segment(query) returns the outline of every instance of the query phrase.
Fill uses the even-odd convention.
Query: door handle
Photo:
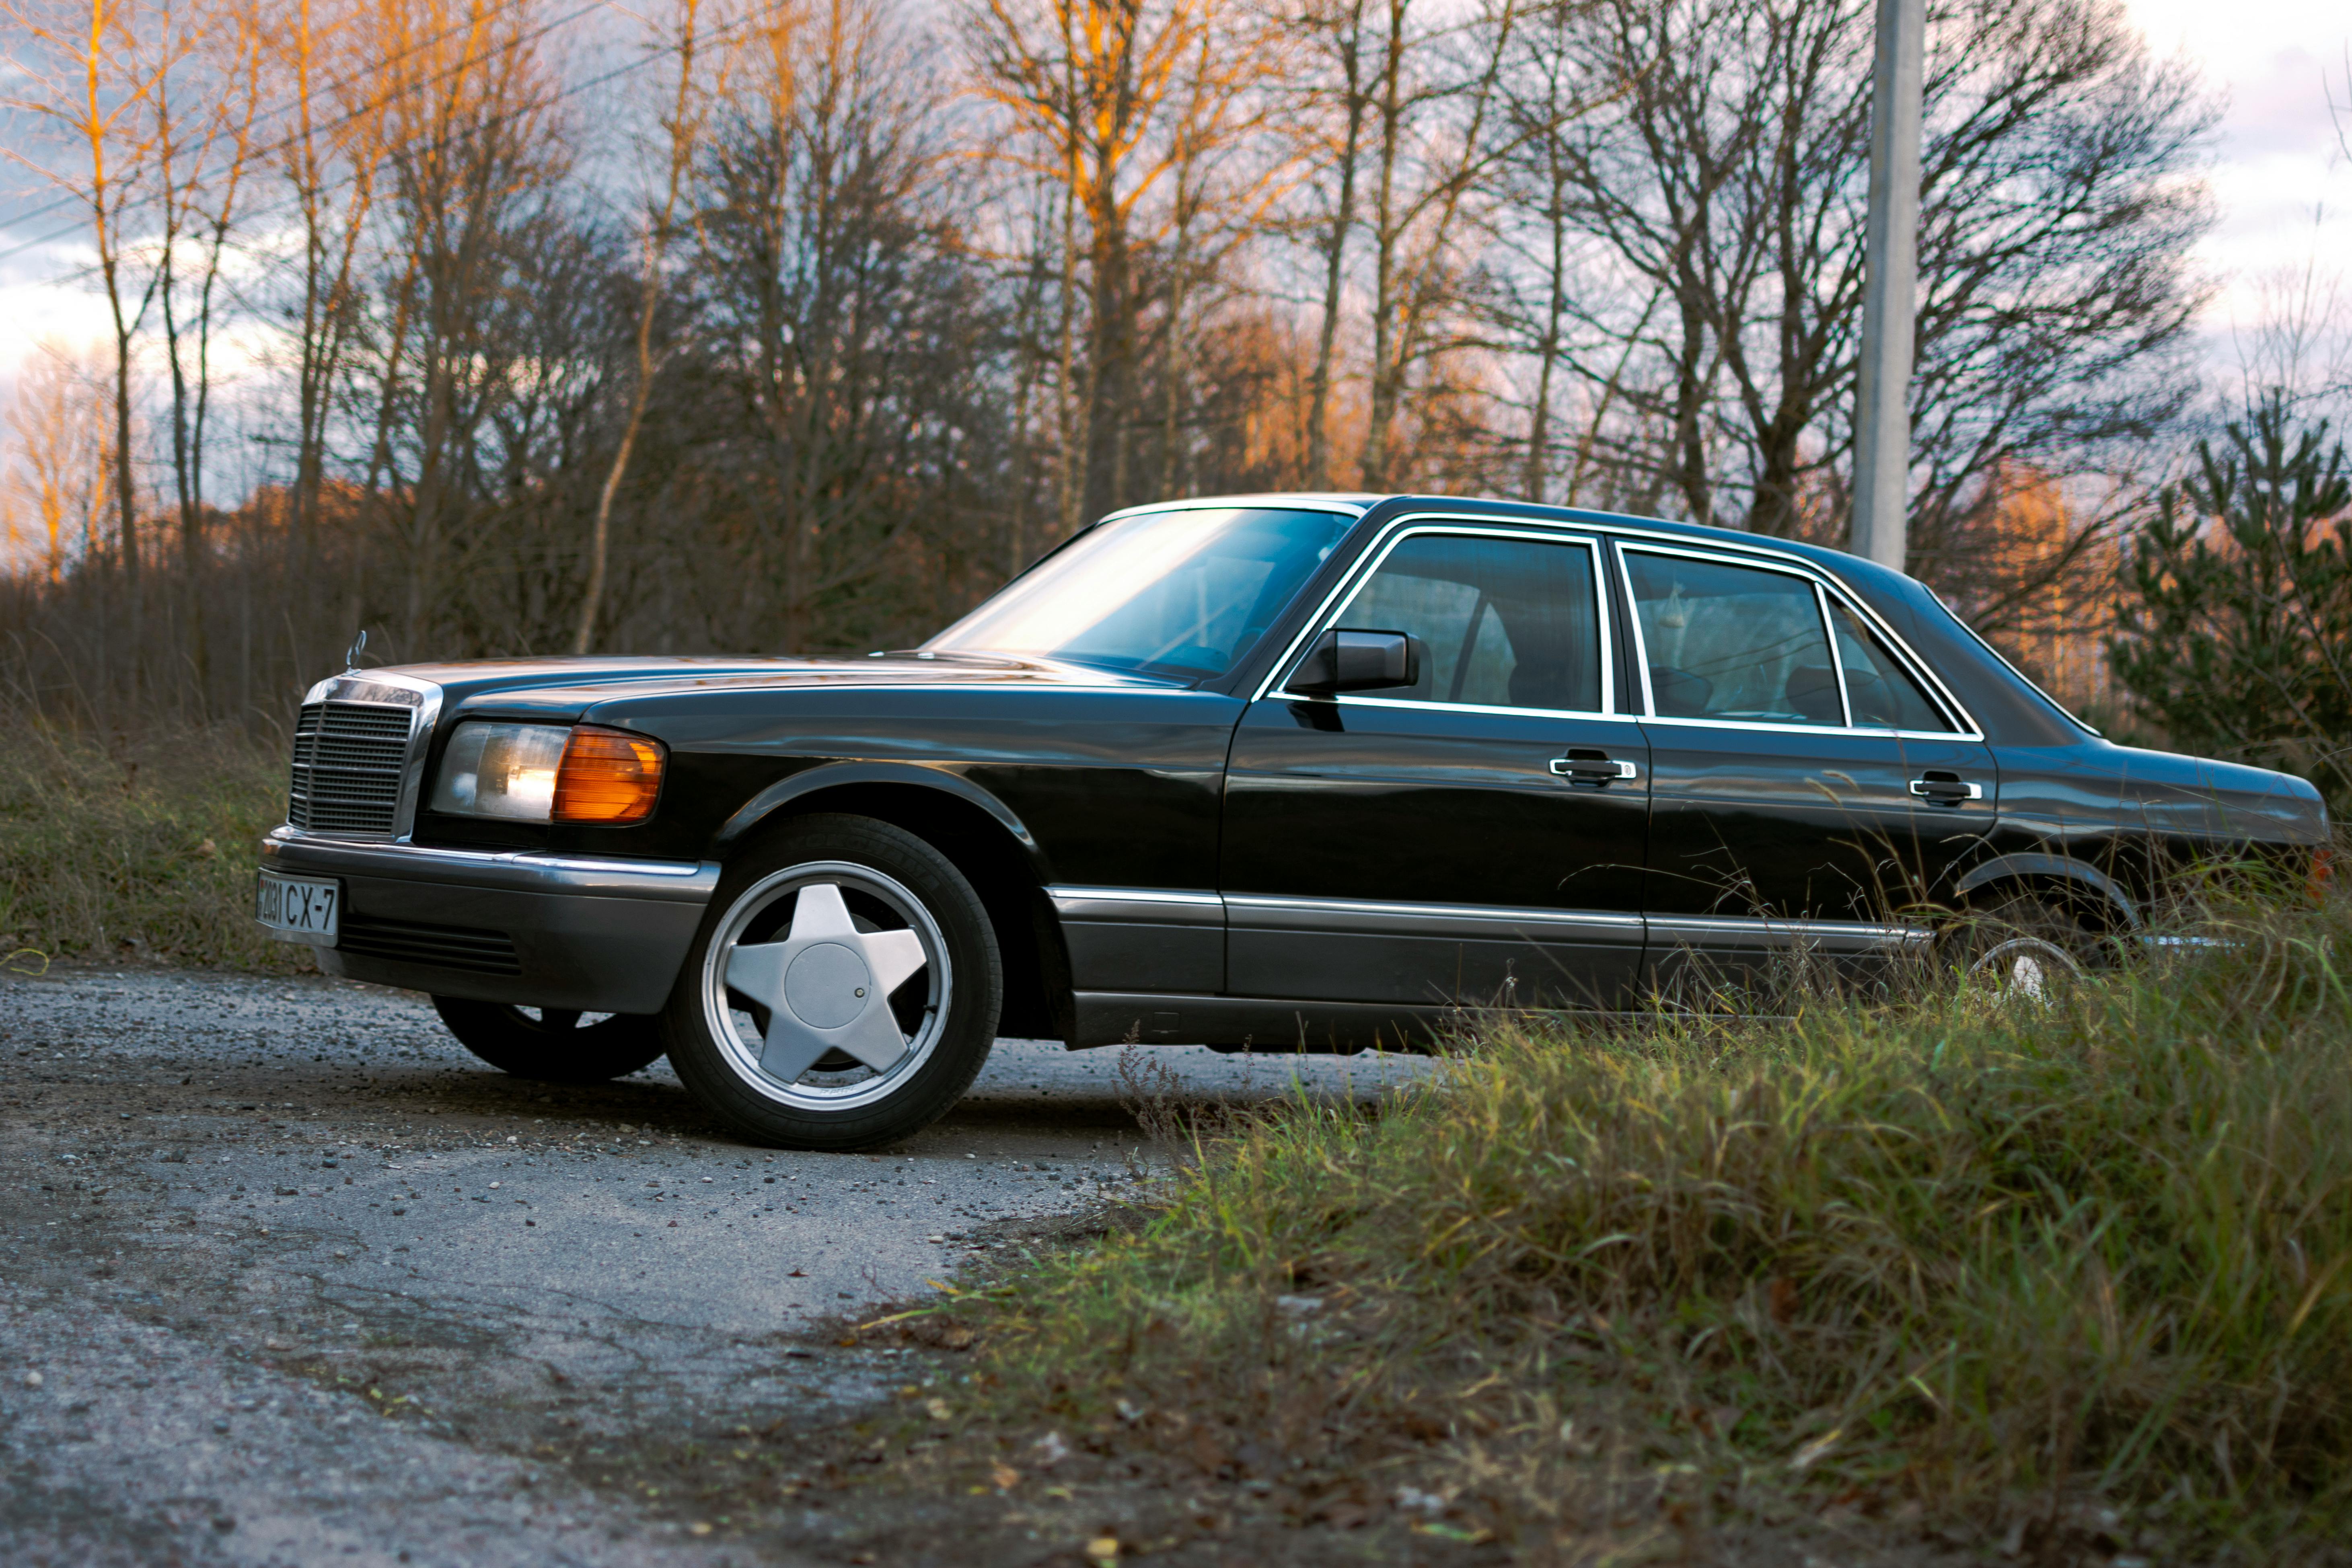
[[[1602,754],[1572,752],[1567,756],[1551,760],[1549,765],[1551,774],[1568,779],[1570,783],[1601,784],[1619,780],[1633,780],[1639,776],[1637,765],[1633,762],[1610,759]]]
[[[1983,796],[1982,785],[1962,781],[1955,775],[1931,774],[1927,777],[1910,781],[1909,791],[1914,795],[1939,805],[1957,805],[1966,801],[1980,800]]]

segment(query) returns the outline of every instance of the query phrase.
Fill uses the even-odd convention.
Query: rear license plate
[[[339,882],[294,878],[263,870],[257,874],[256,919],[278,939],[333,946],[338,938],[341,894]]]

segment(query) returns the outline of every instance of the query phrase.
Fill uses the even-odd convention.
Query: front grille
[[[394,828],[415,709],[401,704],[331,700],[303,705],[298,718],[293,748],[288,822],[295,827],[314,831],[393,834]]]
[[[345,912],[336,947],[344,953],[493,975],[519,975],[521,970],[510,935],[492,930],[390,920]]]

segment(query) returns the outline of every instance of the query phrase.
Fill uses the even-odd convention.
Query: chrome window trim
[[[1236,496],[1188,498],[1138,505],[1105,514],[1088,528],[1131,516],[1173,510],[1307,510],[1360,517],[1383,497],[1355,500],[1334,494],[1310,494],[1295,497],[1269,494]]]
[[[1811,584],[1814,590],[1817,610],[1823,626],[1843,723],[1842,727],[1848,730],[1855,729],[1854,721],[1842,654],[1838,647],[1837,627],[1831,614],[1827,589],[1816,579]]]
[[[304,830],[313,837],[358,843],[411,844],[421,795],[425,757],[444,702],[443,689],[436,684],[388,670],[347,670],[315,683],[304,696],[303,704],[331,701],[380,701],[383,699],[360,694],[370,687],[406,695],[414,710],[391,838],[376,834]]]
[[[1591,530],[1538,520],[1502,519],[1445,512],[1410,513],[1392,520],[1339,584],[1335,584],[1260,681],[1250,700],[1263,700],[1272,694],[1282,700],[1386,707],[1419,711],[1473,712],[1514,716],[1610,719],[1631,717],[1616,713],[1612,636],[1606,601],[1605,541]],[[1577,545],[1588,550],[1593,574],[1594,608],[1600,643],[1601,709],[1592,710],[1479,705],[1339,694],[1328,697],[1303,696],[1276,686],[1294,669],[1305,648],[1334,623],[1334,619],[1405,539],[1424,533],[1529,540],[1541,543]]]
[[[1512,717],[1575,719],[1579,721],[1633,724],[1641,721],[1636,715],[1581,710],[1512,707],[1463,703],[1448,703],[1349,694],[1332,698],[1291,697],[1286,692],[1276,694],[1292,700],[1341,701],[1352,706],[1428,711],[1462,712]]]
[[[1719,553],[1740,564],[1756,563],[1800,572],[1827,584],[1882,637],[1913,673],[1926,678],[1931,698],[1945,709],[1946,717],[1962,725],[1959,731],[1896,731],[1867,727],[1864,733],[1933,734],[1938,738],[1983,741],[1982,727],[1927,660],[1833,571],[1802,557],[1791,556],[1769,545],[1712,540],[1695,544],[1687,536],[1644,526],[1637,520],[1618,520],[1612,516],[1586,525],[1607,534],[1622,553],[1624,540],[1633,540],[1690,554]],[[1951,617],[2015,674],[2014,668],[1956,614]],[[2065,710],[2053,700],[2052,705],[2065,715]]]
[[[1845,585],[1811,563],[1799,559],[1716,548],[1647,542],[1652,534],[1638,543],[1612,538],[1624,590],[1645,722],[1747,730],[1773,733],[1828,733],[1982,742],[1985,738],[1981,726],[1919,656],[1889,626]],[[1880,637],[1909,672],[1922,679],[1930,698],[1958,728],[1951,731],[1928,731],[1850,725],[1840,727],[1765,724],[1753,721],[1663,717],[1655,714],[1644,640],[1624,558],[1628,551],[1675,556],[1780,572],[1810,581],[1818,592],[1830,591]],[[1838,658],[1834,629],[1817,598],[1833,658]],[[1843,679],[1840,677],[1841,700],[1843,704]]]
[[[1644,725],[1723,730],[1751,731],[1779,734],[1811,734],[1865,738],[1981,742],[1982,735],[1943,731],[1935,731],[1895,730],[1883,727],[1832,726],[1807,724],[1763,724],[1748,721],[1645,716],[1638,721]]]

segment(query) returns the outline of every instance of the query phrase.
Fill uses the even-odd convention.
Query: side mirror
[[[1335,629],[1326,632],[1313,646],[1286,683],[1289,691],[1318,697],[1417,685],[1426,658],[1423,639],[1396,631]]]

